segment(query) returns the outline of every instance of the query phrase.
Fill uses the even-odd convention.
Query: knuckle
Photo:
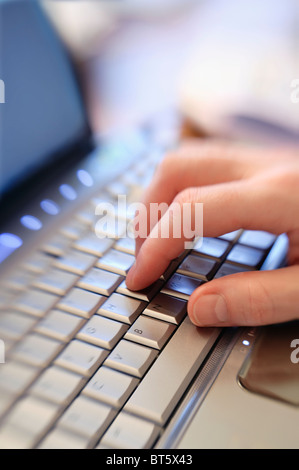
[[[197,201],[200,201],[201,197],[200,198],[201,192],[201,191],[200,187],[189,187],[179,192],[174,199],[173,202],[180,204],[181,206],[186,203],[193,203]]]

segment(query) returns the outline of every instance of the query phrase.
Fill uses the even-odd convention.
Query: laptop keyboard
[[[217,328],[194,328],[186,313],[187,300],[195,288],[212,279],[242,271],[259,269],[275,240],[275,236],[263,232],[237,231],[218,238],[207,238],[172,263],[158,281],[142,291],[132,292],[126,287],[125,277],[134,261],[134,239],[121,237],[126,227],[125,218],[107,238],[97,238],[94,228],[96,220],[95,207],[102,200],[115,202],[118,194],[132,195],[145,185],[155,162],[141,162],[130,174],[130,178],[121,178],[110,185],[68,221],[14,272],[5,280],[5,290],[0,297],[0,338],[5,341],[6,363],[0,365],[0,448],[151,448],[159,438],[195,374],[215,343],[221,331]]]

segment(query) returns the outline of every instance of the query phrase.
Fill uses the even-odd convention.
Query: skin
[[[199,326],[228,326],[235,325],[254,326],[299,319],[299,149],[280,148],[276,149],[255,147],[218,141],[197,139],[186,141],[176,150],[167,155],[158,167],[151,183],[144,195],[143,202],[149,210],[149,204],[166,202],[171,208],[171,203],[203,203],[203,215],[204,219],[203,236],[215,237],[241,228],[251,230],[262,230],[277,234],[286,233],[289,239],[288,266],[274,271],[240,273],[213,280],[201,286],[193,292],[188,302],[188,313],[192,322]],[[136,238],[136,260],[126,279],[127,286],[133,290],[139,290],[155,282],[165,270],[171,261],[183,251],[185,239],[181,238],[164,238],[153,236],[163,225],[173,223],[167,212],[152,228],[149,219],[142,222],[148,224],[148,232],[146,238]]]

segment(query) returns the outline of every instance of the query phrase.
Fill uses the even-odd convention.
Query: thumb
[[[299,318],[299,265],[270,271],[264,271],[244,272],[213,280],[196,289],[192,294],[188,303],[188,313],[192,322],[198,326],[255,326],[289,321]]]

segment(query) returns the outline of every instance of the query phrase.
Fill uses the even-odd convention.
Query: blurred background
[[[201,135],[217,135],[243,139],[251,139],[298,142],[299,124],[299,105],[291,101],[292,83],[299,75],[299,17],[297,0],[195,0],[42,0],[43,6],[69,49],[78,68],[83,82],[92,126],[96,133],[126,125],[135,124],[172,109],[178,110],[183,119],[185,132],[195,132]]]

